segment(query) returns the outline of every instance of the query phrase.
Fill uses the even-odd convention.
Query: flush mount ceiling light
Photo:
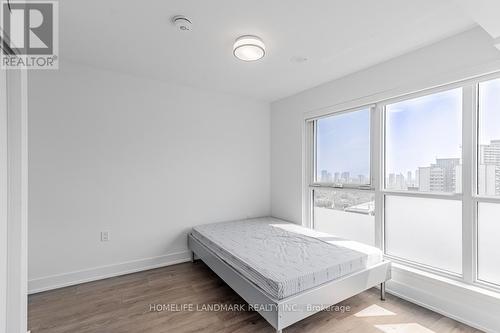
[[[245,35],[237,38],[233,46],[233,52],[234,56],[241,60],[246,61],[253,61],[261,59],[265,54],[265,46],[263,42],[259,37],[250,35]]]

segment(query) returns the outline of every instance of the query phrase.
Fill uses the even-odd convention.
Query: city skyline
[[[453,192],[461,192],[462,126],[462,88],[450,90],[386,105],[385,161],[386,175],[385,184],[388,189]],[[344,184],[366,184],[370,182],[370,109],[365,109],[319,119],[317,123],[317,170],[317,180],[321,182]],[[478,146],[481,157],[478,167],[477,174],[480,193],[488,195],[500,195],[500,138],[498,132],[500,121],[500,84],[500,79],[479,84],[479,124]]]
[[[368,176],[370,167],[370,109],[365,109],[359,111],[344,113],[335,116],[319,119],[317,122],[317,136],[316,140],[317,150],[317,173],[320,174],[322,170],[337,170],[334,172],[348,172],[353,175],[363,175]]]
[[[460,88],[387,105],[386,110],[386,167],[388,173],[406,173],[414,170],[420,166],[429,165],[442,155],[452,158],[460,158],[461,154],[462,104],[462,90]],[[317,120],[316,150],[317,174],[326,169],[333,176],[335,172],[348,172],[352,175],[369,177],[370,163],[370,109],[365,109],[358,111],[345,113]],[[490,104],[497,102],[500,109],[500,101],[490,101]]]
[[[461,158],[447,157],[437,157],[434,162],[428,165],[415,167],[415,170],[409,170],[405,172],[391,173],[386,173],[385,183],[386,189],[407,190],[430,192],[462,192],[461,180],[462,170]],[[481,195],[500,195],[500,139],[495,139],[486,144],[479,145],[478,178],[478,188]],[[319,182],[342,184],[364,184],[368,183],[369,177],[366,175],[352,175],[347,171],[338,171],[332,172],[328,170],[321,170],[318,176]]]

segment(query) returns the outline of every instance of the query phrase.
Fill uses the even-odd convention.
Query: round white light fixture
[[[237,38],[233,46],[233,52],[234,56],[241,60],[246,61],[253,61],[261,59],[265,54],[265,46],[263,42],[259,37],[250,35],[245,35]]]

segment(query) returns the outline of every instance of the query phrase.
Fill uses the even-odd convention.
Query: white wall
[[[27,178],[28,174],[27,165],[28,158],[27,141],[27,117],[28,113],[27,74],[25,70],[3,70],[0,74],[0,151],[0,270],[0,333],[7,332],[27,332],[27,215],[28,211],[27,202]]]
[[[91,68],[69,63],[61,63],[59,71],[30,71],[29,102],[29,269],[30,291],[34,291],[189,259],[186,243],[186,233],[193,225],[217,221],[270,215],[270,117],[268,104],[205,91]],[[100,242],[100,231],[110,232],[110,242]]]
[[[271,187],[272,215],[299,223],[303,221],[302,202],[302,142],[304,117],[322,113],[326,107],[347,108],[372,103],[403,94],[467,78],[472,76],[500,70],[500,53],[493,45],[492,38],[479,27],[397,58],[273,103],[271,107]],[[500,332],[500,296],[471,287],[440,280],[408,270],[402,267],[396,267],[393,271],[393,278],[388,287],[389,291],[402,297],[484,330],[494,332]]]

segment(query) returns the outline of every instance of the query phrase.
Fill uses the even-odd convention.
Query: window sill
[[[438,285],[446,284],[447,286],[459,288],[463,291],[469,292],[478,295],[493,299],[500,302],[500,291],[494,291],[482,286],[470,284],[450,278],[426,271],[411,267],[398,263],[393,262],[392,267],[393,271],[396,275],[401,274],[407,275],[411,274],[418,279],[423,280]]]

